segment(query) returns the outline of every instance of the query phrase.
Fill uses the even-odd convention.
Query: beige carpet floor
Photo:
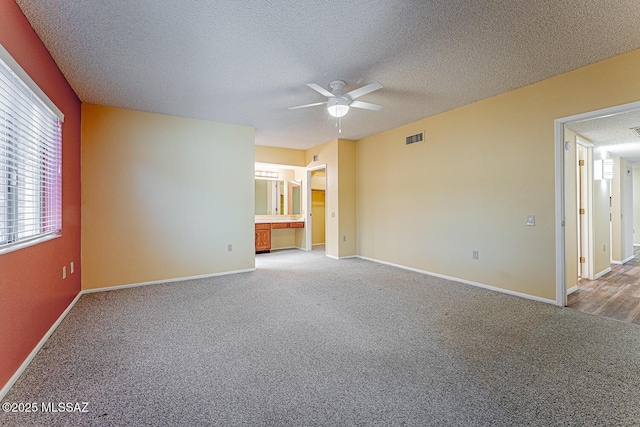
[[[2,402],[64,403],[87,402],[86,413],[0,413],[0,425],[15,426],[165,426],[356,426],[606,426],[640,426],[640,327],[357,259],[335,260],[325,257],[321,251],[290,250],[258,255],[256,272],[83,295]]]

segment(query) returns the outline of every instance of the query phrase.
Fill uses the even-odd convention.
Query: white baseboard
[[[612,271],[611,267],[609,267],[594,275],[594,280],[596,280],[608,273]]]
[[[293,249],[304,250],[303,248],[296,246],[286,246],[288,247],[283,247],[271,248],[270,251],[287,250]]]
[[[254,267],[249,269],[237,270],[224,272],[201,275],[176,278],[152,281],[121,285],[107,287],[86,289],[82,290],[82,294],[101,292],[144,286],[166,283],[178,282],[197,279],[242,273],[255,271]]]
[[[569,295],[575,292],[579,289],[577,285],[574,285],[574,286],[568,289],[567,291],[567,295]]]
[[[325,255],[328,257],[337,260],[351,259],[354,258],[361,258],[357,255],[354,255],[339,257],[327,254]]]
[[[611,260],[612,265],[613,264],[620,265],[627,263],[626,262],[630,261],[636,257],[633,255],[631,255],[631,256],[621,261],[613,260]]]
[[[49,338],[76,303],[82,295],[82,291],[80,291],[66,309],[63,312],[37,344],[13,375],[0,391],[0,400],[1,402],[11,388],[22,374]]]
[[[456,282],[478,287],[511,295],[517,296],[523,298],[555,305],[557,305],[555,300],[540,297],[510,290],[463,279],[418,269],[401,265],[361,256],[357,257],[365,260],[387,265],[407,270]]]

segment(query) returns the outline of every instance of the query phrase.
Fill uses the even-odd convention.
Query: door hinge
[[[579,166],[584,166],[585,163],[584,160],[579,160]]]
[[[580,210],[579,208],[579,214],[583,215],[584,213],[585,215],[585,209],[581,208]]]
[[[584,263],[586,262],[585,257],[580,257],[580,263]]]

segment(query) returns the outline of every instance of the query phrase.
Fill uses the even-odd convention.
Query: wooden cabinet
[[[271,223],[262,223],[260,224],[255,224],[255,253],[265,252],[269,252],[271,248]]]
[[[271,248],[271,230],[276,229],[304,228],[304,221],[294,221],[290,222],[283,222],[261,223],[255,223],[255,252],[257,253],[270,252]]]

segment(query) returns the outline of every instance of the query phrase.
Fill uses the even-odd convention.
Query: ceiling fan
[[[331,92],[314,83],[307,84],[307,86],[315,90],[328,98],[328,101],[303,105],[289,108],[290,110],[303,108],[322,105],[327,105],[327,109],[330,115],[337,118],[342,117],[347,114],[350,107],[358,108],[376,111],[382,108],[380,105],[354,100],[360,97],[383,87],[380,83],[376,82],[372,83],[346,93],[344,91],[345,82],[338,80],[330,82]]]

